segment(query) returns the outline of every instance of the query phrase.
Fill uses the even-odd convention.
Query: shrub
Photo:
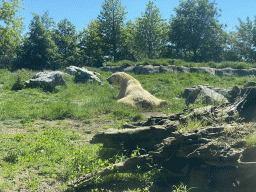
[[[25,82],[23,81],[21,81],[21,77],[19,75],[17,79],[18,80],[16,80],[11,89],[12,90],[16,91],[21,90],[25,87]]]
[[[120,64],[120,66],[130,66],[134,65],[134,62],[132,61],[127,60],[124,60],[119,62]]]
[[[249,147],[255,146],[256,144],[256,132],[254,132],[254,133],[245,138],[246,145]]]
[[[179,131],[189,131],[201,128],[206,126],[207,124],[207,122],[202,120],[193,120],[189,119],[185,124],[180,124],[178,128]]]
[[[206,64],[208,67],[214,68],[217,68],[217,64],[215,62],[211,61]]]

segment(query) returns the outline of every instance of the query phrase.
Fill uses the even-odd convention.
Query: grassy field
[[[64,75],[67,86],[57,88],[51,92],[46,92],[42,89],[27,88],[15,91],[18,84],[22,87],[25,81],[32,77],[35,71],[20,70],[15,72],[0,70],[0,121],[0,192],[11,191],[64,191],[68,181],[74,179],[87,173],[94,172],[111,164],[123,161],[130,156],[125,151],[113,149],[105,149],[100,145],[92,145],[88,142],[96,132],[110,128],[121,129],[123,124],[145,119],[144,115],[149,112],[167,114],[181,112],[185,108],[183,95],[184,89],[195,85],[206,84],[222,88],[227,88],[235,85],[242,86],[251,81],[256,81],[256,78],[236,77],[218,77],[199,73],[181,74],[132,75],[139,80],[144,88],[157,97],[169,101],[171,105],[160,108],[156,108],[149,111],[144,109],[126,106],[116,102],[116,97],[119,91],[116,87],[112,88],[105,79],[112,74],[108,72],[102,72],[96,69],[88,68],[101,74],[101,79],[105,85],[101,86],[93,82],[88,82],[84,84],[73,82],[73,76]],[[119,174],[97,179],[87,191],[101,191],[112,182],[117,187],[123,187],[125,191],[159,191],[159,186],[164,185],[168,186],[168,180],[163,170],[157,168],[143,175]],[[124,182],[129,186],[125,188]],[[130,183],[135,184],[130,187]]]

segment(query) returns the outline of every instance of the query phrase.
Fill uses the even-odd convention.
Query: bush
[[[206,64],[208,67],[214,68],[217,68],[217,64],[215,62],[211,61]]]
[[[18,76],[17,80],[16,80],[11,89],[12,90],[16,91],[21,90],[25,87],[25,83],[23,80],[22,82],[20,76]]]

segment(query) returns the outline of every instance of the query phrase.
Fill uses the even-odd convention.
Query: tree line
[[[245,22],[239,19],[239,26],[236,26],[236,31],[226,32],[225,29],[226,25],[220,24],[218,20],[221,15],[216,3],[208,0],[191,0],[181,1],[178,7],[174,8],[175,15],[171,15],[169,21],[163,19],[158,8],[155,6],[153,1],[149,1],[144,12],[134,21],[126,21],[126,14],[125,7],[120,0],[104,0],[101,11],[97,18],[89,22],[86,27],[81,31],[77,31],[75,26],[66,18],[56,24],[49,15],[49,11],[45,11],[44,15],[33,13],[33,18],[29,26],[29,32],[22,36],[21,33],[24,28],[23,23],[23,19],[17,14],[22,7],[23,3],[18,0],[2,0],[2,5],[0,5],[0,20],[4,22],[5,26],[0,26],[0,64],[6,66],[10,69],[26,68],[39,70],[44,69],[56,69],[70,65],[100,67],[105,61],[114,61],[127,60],[136,61],[146,58],[152,59],[165,58],[182,59],[186,61],[201,62],[241,61],[250,62],[256,62],[256,56],[255,48],[256,44],[256,16],[254,22],[247,17]]]

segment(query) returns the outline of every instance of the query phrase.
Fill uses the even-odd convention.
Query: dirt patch
[[[2,121],[4,122],[0,122],[0,134],[8,134],[12,135],[20,133],[25,133],[23,134],[27,133],[27,131],[23,126],[22,128],[22,124],[18,121]]]
[[[12,135],[20,133],[25,134],[28,132],[24,129],[18,128],[9,128],[5,126],[0,129],[0,134],[8,134]]]

